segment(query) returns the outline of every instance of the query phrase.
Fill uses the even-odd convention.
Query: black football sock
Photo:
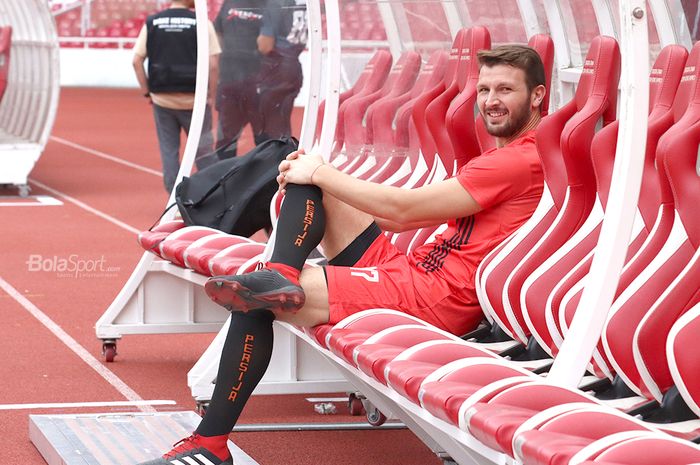
[[[203,436],[215,436],[227,434],[231,432],[251,394],[262,378],[270,362],[273,345],[273,328],[274,314],[265,310],[254,310],[247,313],[233,312],[227,336],[223,348],[215,386],[210,404],[196,432]]]
[[[275,242],[270,262],[283,264],[301,271],[305,261],[309,255],[319,244],[324,234],[326,221],[325,212],[322,202],[323,195],[321,189],[315,186],[290,184],[286,188],[286,193],[279,216],[276,228]]]

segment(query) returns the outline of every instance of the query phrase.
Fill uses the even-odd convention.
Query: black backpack
[[[248,237],[260,229],[271,228],[269,204],[278,187],[276,180],[279,163],[290,153],[298,149],[298,141],[290,137],[265,141],[243,156],[224,159],[213,164],[182,180],[176,187],[175,200],[185,224],[211,227],[227,233]]]

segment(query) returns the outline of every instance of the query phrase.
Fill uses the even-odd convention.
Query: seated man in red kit
[[[215,465],[233,463],[225,442],[252,391],[263,376],[271,356],[273,341],[272,322],[276,319],[304,326],[338,322],[350,314],[369,308],[387,308],[402,311],[457,335],[473,330],[483,317],[475,292],[474,277],[478,264],[491,250],[529,218],[539,202],[543,186],[543,174],[535,143],[535,130],[541,118],[540,106],[545,96],[545,72],[538,54],[527,46],[509,45],[479,52],[480,71],[476,101],[489,133],[496,138],[497,147],[470,160],[453,178],[414,189],[403,189],[360,180],[339,171],[316,155],[293,152],[280,164],[278,180],[285,196],[276,230],[276,240],[270,261],[260,270],[242,275],[213,277],[204,285],[211,299],[232,311],[232,320],[222,355],[217,381],[210,405],[196,432],[162,458],[148,463],[163,465],[199,454]],[[401,231],[445,223],[449,227],[432,241],[404,255],[381,231]],[[321,243],[329,266],[302,269],[307,257]],[[237,369],[245,361],[246,371]]]

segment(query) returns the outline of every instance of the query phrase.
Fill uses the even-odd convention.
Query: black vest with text
[[[177,92],[194,93],[196,81],[196,62],[197,54],[196,31],[196,20],[194,11],[184,8],[171,8],[148,17],[146,22],[147,32],[148,77],[149,91],[155,93],[170,93]]]

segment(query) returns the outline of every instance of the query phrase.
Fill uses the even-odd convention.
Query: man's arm
[[[405,189],[378,184],[358,179],[337,170],[330,165],[324,164],[320,156],[312,155],[300,156],[300,152],[293,152],[280,165],[280,175],[278,179],[282,188],[286,183],[307,184],[317,185],[324,191],[344,202],[375,217],[383,219],[389,224],[394,223],[396,227],[423,226],[442,223],[450,219],[468,216],[480,211],[481,207],[458,181],[454,178],[414,189]]]
[[[139,86],[144,95],[149,92],[147,76],[146,75],[144,64],[146,57],[134,53],[132,63]]]
[[[208,92],[208,96],[207,100],[209,105],[213,107],[215,101],[217,86],[219,78],[219,60],[220,54],[210,55],[209,62],[209,75]]]
[[[392,232],[397,233],[414,230],[426,227],[439,225],[445,222],[443,221],[435,221],[419,222],[402,224],[382,218],[378,217],[373,217],[378,226],[384,231]]]
[[[260,32],[257,38],[257,44],[258,50],[263,56],[267,55],[273,51],[275,47],[275,34],[278,28],[281,16],[282,7],[273,0],[268,2],[268,3],[263,13],[263,17]]]
[[[263,35],[262,34],[257,37],[257,43],[258,51],[263,55],[267,55],[274,50],[275,42],[275,38],[271,36]]]
[[[139,86],[144,95],[149,93],[148,81],[144,65],[147,55],[147,32],[145,24],[140,30],[134,46],[134,54],[132,63]]]
[[[208,85],[207,102],[210,106],[214,106],[219,76],[219,59],[222,52],[221,47],[221,42],[215,29],[213,24],[209,21],[208,25],[210,50],[209,63],[209,76]]]

